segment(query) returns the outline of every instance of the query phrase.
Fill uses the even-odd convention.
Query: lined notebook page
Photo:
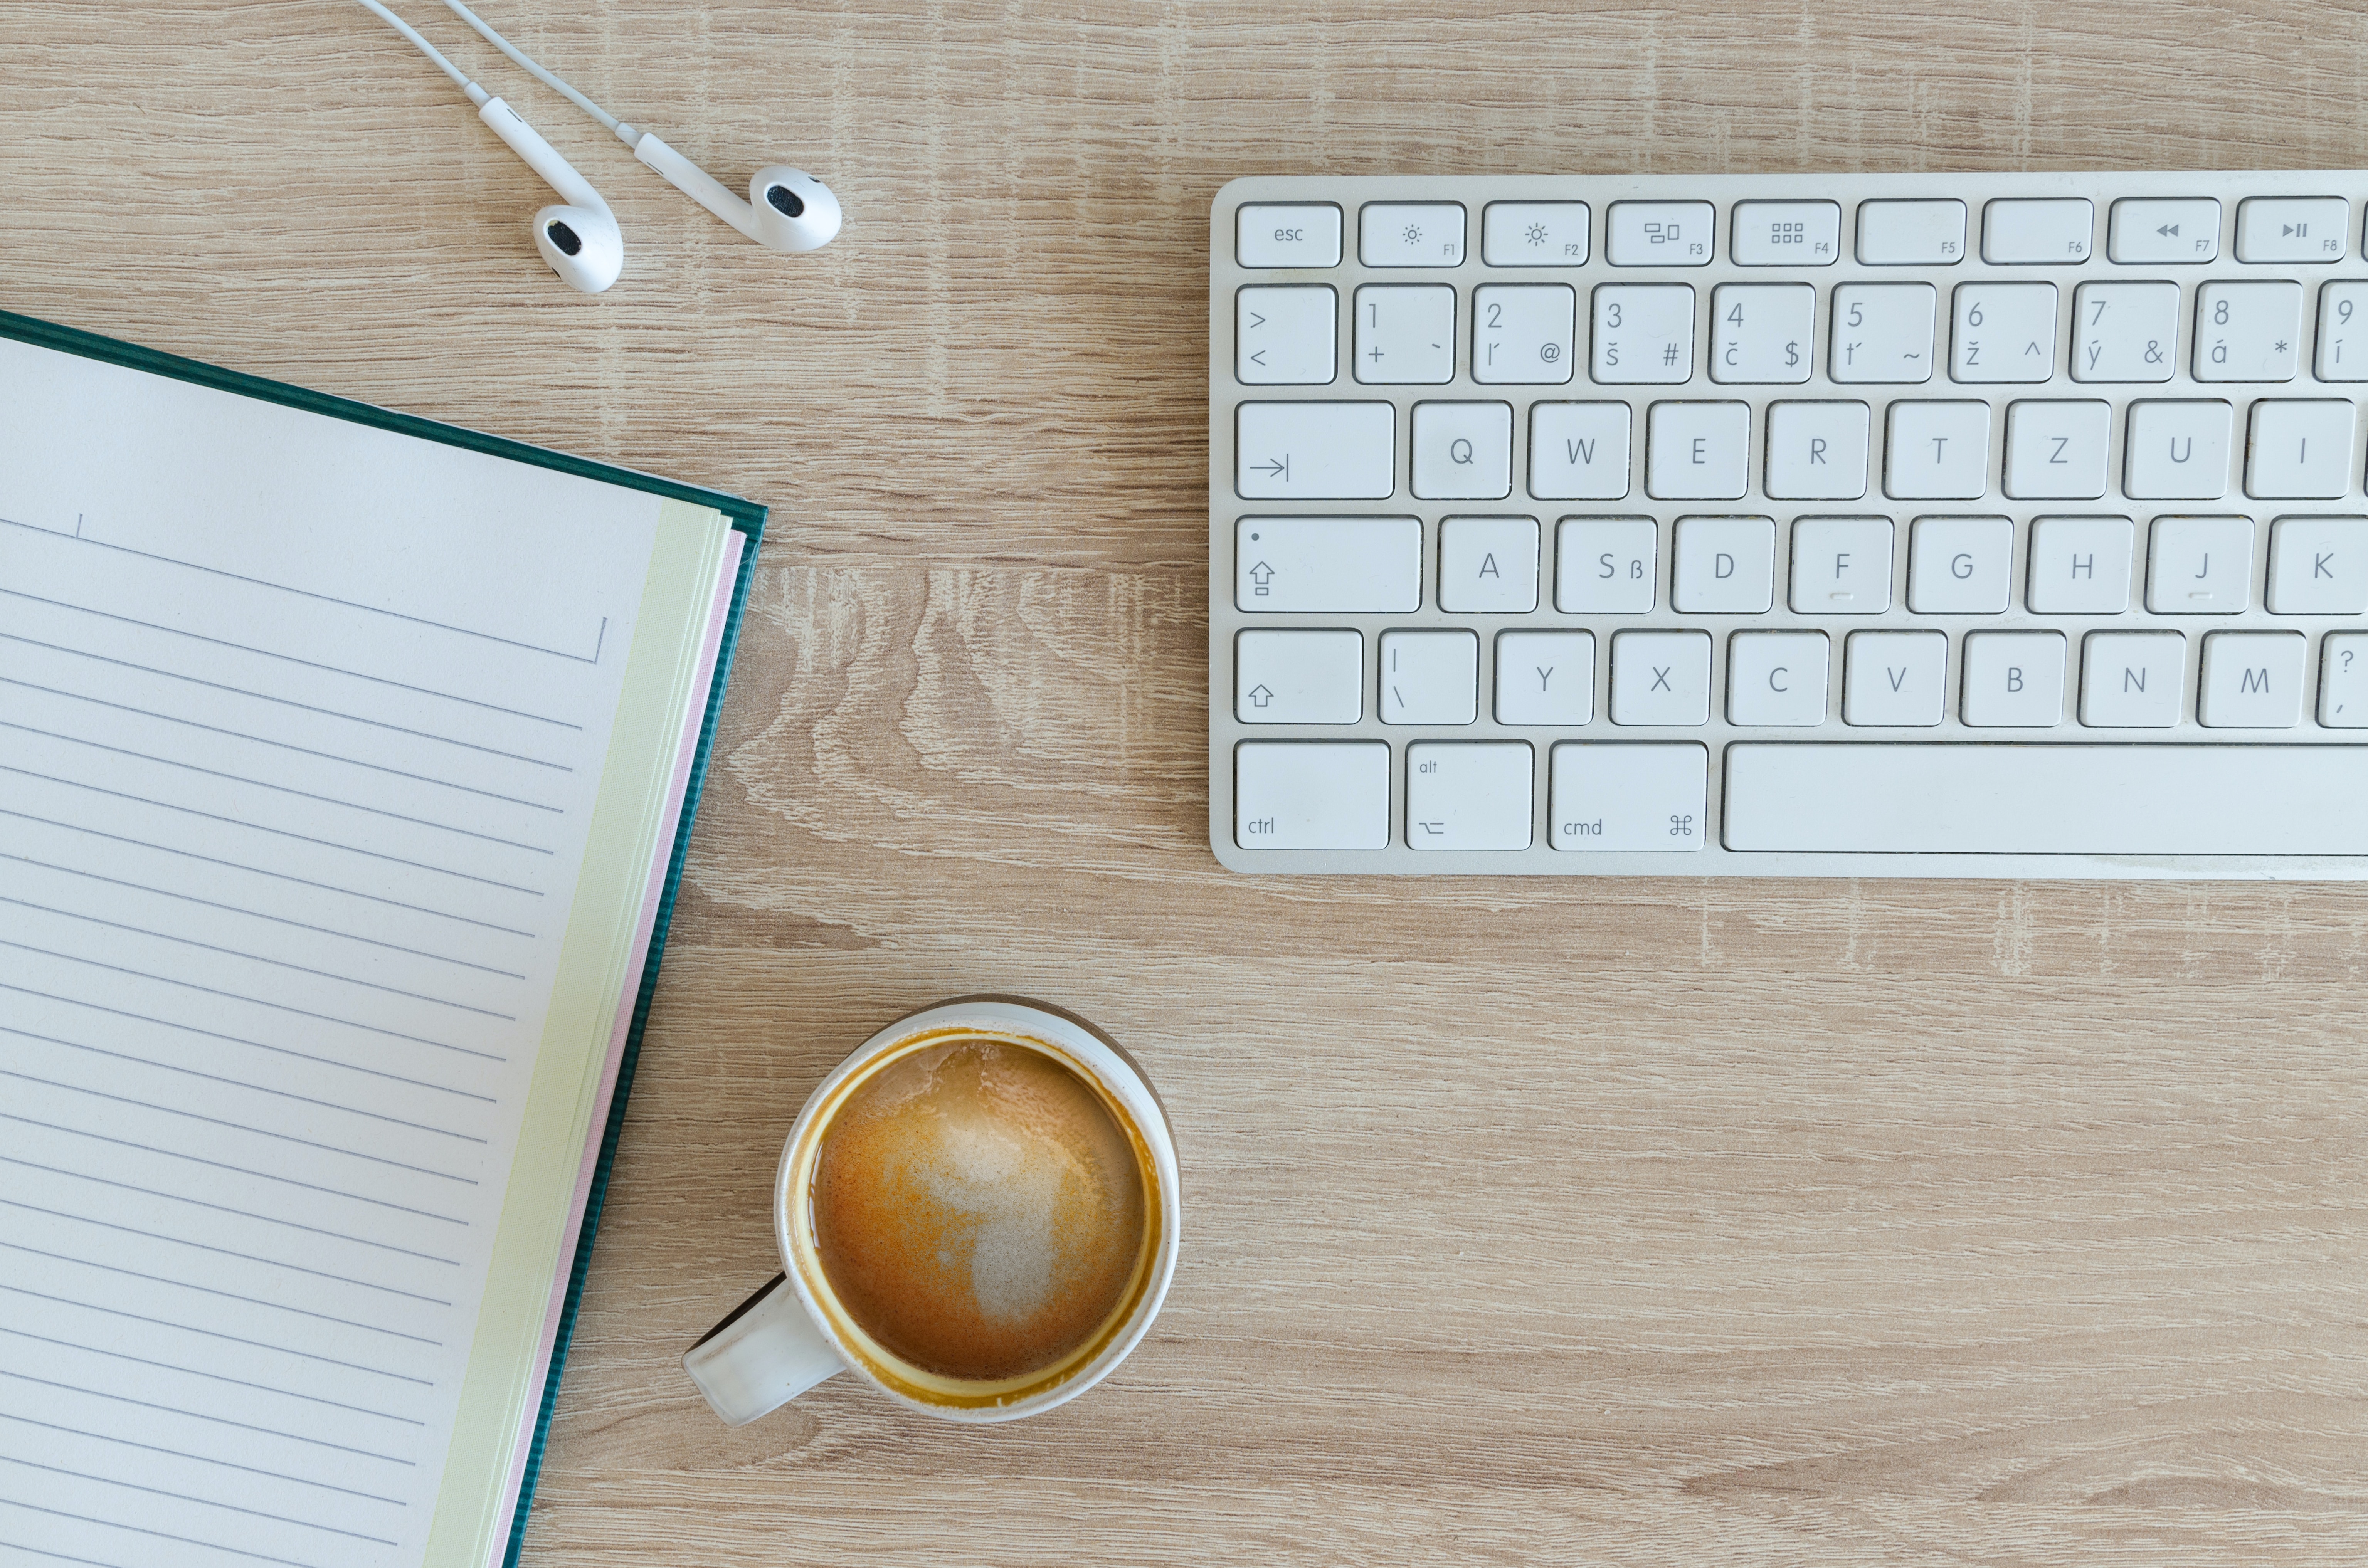
[[[418,1562],[429,1521],[657,522],[655,498],[15,344],[0,343],[0,1551],[103,1563],[381,1564]]]

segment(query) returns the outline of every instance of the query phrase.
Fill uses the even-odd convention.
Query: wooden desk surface
[[[530,254],[526,222],[545,193],[427,64],[359,8],[327,0],[12,0],[0,13],[0,306],[747,494],[775,509],[529,1534],[529,1564],[935,1563],[2357,1564],[2368,1548],[2368,1080],[2358,998],[2368,966],[2368,891],[2310,886],[1254,881],[1221,872],[1205,846],[1205,242],[1210,197],[1237,173],[2325,166],[2368,165],[2368,17],[2339,5],[1748,4],[1571,15],[1533,4],[1342,5],[1296,22],[1258,3],[1069,5],[484,0],[496,26],[731,182],[774,158],[808,164],[844,196],[846,235],[818,257],[775,256],[716,224],[424,0],[402,7],[581,164],[620,211],[630,260],[609,297],[574,298]],[[900,1010],[979,988],[1040,993],[1099,1019],[1147,1062],[1173,1109],[1186,1165],[1187,1245],[1167,1311],[1135,1358],[1101,1390],[1044,1419],[991,1430],[943,1428],[845,1381],[736,1433],[712,1420],[676,1366],[680,1349],[773,1267],[764,1204],[780,1138],[825,1067]]]

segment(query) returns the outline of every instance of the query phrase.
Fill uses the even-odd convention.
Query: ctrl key
[[[1697,744],[1581,743],[1555,744],[1551,755],[1550,842],[1555,850],[1587,852],[1696,851],[1703,847],[1706,833],[1706,747]]]
[[[1383,742],[1246,742],[1235,746],[1235,843],[1244,849],[1374,850],[1387,847],[1390,836],[1390,747]]]

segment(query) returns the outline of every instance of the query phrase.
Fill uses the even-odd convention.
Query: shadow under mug
[[[898,1402],[941,1420],[994,1423],[1037,1414],[1069,1401],[1110,1374],[1143,1338],[1164,1301],[1178,1256],[1179,1210],[1177,1161],[1165,1109],[1139,1065],[1108,1036],[1074,1015],[1022,997],[979,995],[955,999],[908,1016],[879,1031],[832,1071],[806,1101],[788,1136],[775,1180],[772,1218],[784,1271],[724,1318],[683,1356],[683,1366],[713,1409],[732,1426],[751,1422],[838,1372],[852,1369]],[[832,1118],[859,1086],[894,1057],[967,1036],[1011,1042],[1047,1054],[1098,1089],[1134,1143],[1145,1180],[1146,1254],[1125,1300],[1096,1334],[1057,1361],[1020,1376],[990,1381],[941,1377],[901,1359],[871,1339],[837,1300],[814,1246],[811,1189],[816,1156]]]

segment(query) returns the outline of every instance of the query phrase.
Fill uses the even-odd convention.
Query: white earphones
[[[479,111],[479,117],[560,196],[560,203],[540,208],[533,219],[533,235],[538,251],[559,277],[580,292],[596,295],[610,287],[620,274],[623,259],[621,234],[610,209],[589,182],[501,98],[492,97],[379,0],[358,0],[416,46],[457,83]]]

